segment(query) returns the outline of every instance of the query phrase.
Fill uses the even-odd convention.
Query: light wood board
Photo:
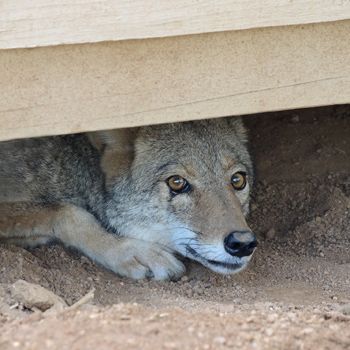
[[[0,0],[0,48],[32,47],[64,44],[122,40],[129,39],[174,36],[263,27],[314,23],[350,19],[350,0],[207,0],[67,0]]]
[[[166,38],[79,45],[71,45],[30,49],[0,50],[0,140],[33,136],[58,134],[195,119],[344,103],[350,103],[350,20],[331,23],[289,27],[280,27]]]

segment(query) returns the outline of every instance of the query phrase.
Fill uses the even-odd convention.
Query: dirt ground
[[[350,106],[338,106],[246,117],[246,121],[250,131],[252,152],[255,158],[257,180],[249,223],[259,237],[260,244],[249,268],[238,275],[222,276],[215,274],[198,265],[188,262],[188,273],[179,282],[132,281],[118,277],[91,262],[85,257],[57,246],[36,248],[30,251],[15,247],[0,246],[0,349],[222,349],[226,348],[255,349],[350,349]],[[13,283],[20,279],[40,285],[61,297],[68,305],[72,305],[94,288],[94,296],[92,301],[58,311],[40,312],[37,307],[28,305],[15,294]]]

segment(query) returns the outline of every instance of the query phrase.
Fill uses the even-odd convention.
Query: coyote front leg
[[[64,244],[78,249],[92,259],[118,274],[136,279],[151,277],[159,280],[180,277],[184,272],[184,266],[173,254],[168,248],[153,242],[149,242],[126,237],[122,237],[106,232],[93,215],[81,208],[71,205],[40,205],[32,203],[15,202],[17,203],[0,203],[0,240],[20,245],[31,246],[47,243],[51,240],[58,239]]]

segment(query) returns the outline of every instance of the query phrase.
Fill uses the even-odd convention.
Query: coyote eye
[[[182,177],[178,175],[176,175],[169,177],[167,180],[167,184],[173,193],[177,194],[189,192],[189,191],[191,188],[191,187],[187,180]]]
[[[241,172],[236,172],[231,178],[231,183],[234,189],[238,191],[243,190],[246,186],[247,182],[246,178],[246,174],[247,173],[239,171]]]

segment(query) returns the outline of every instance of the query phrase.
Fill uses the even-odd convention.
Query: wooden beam
[[[0,0],[0,48],[32,47],[65,44],[80,43],[173,36],[264,27],[313,23],[350,19],[350,0],[345,0],[243,0],[217,0],[213,1],[183,0],[170,1],[148,0],[60,0],[51,1],[47,0]]]
[[[280,27],[157,39],[60,46],[31,49],[0,50],[0,140],[6,139],[58,134],[196,119],[344,103],[350,103],[350,20],[331,23],[289,27]]]

